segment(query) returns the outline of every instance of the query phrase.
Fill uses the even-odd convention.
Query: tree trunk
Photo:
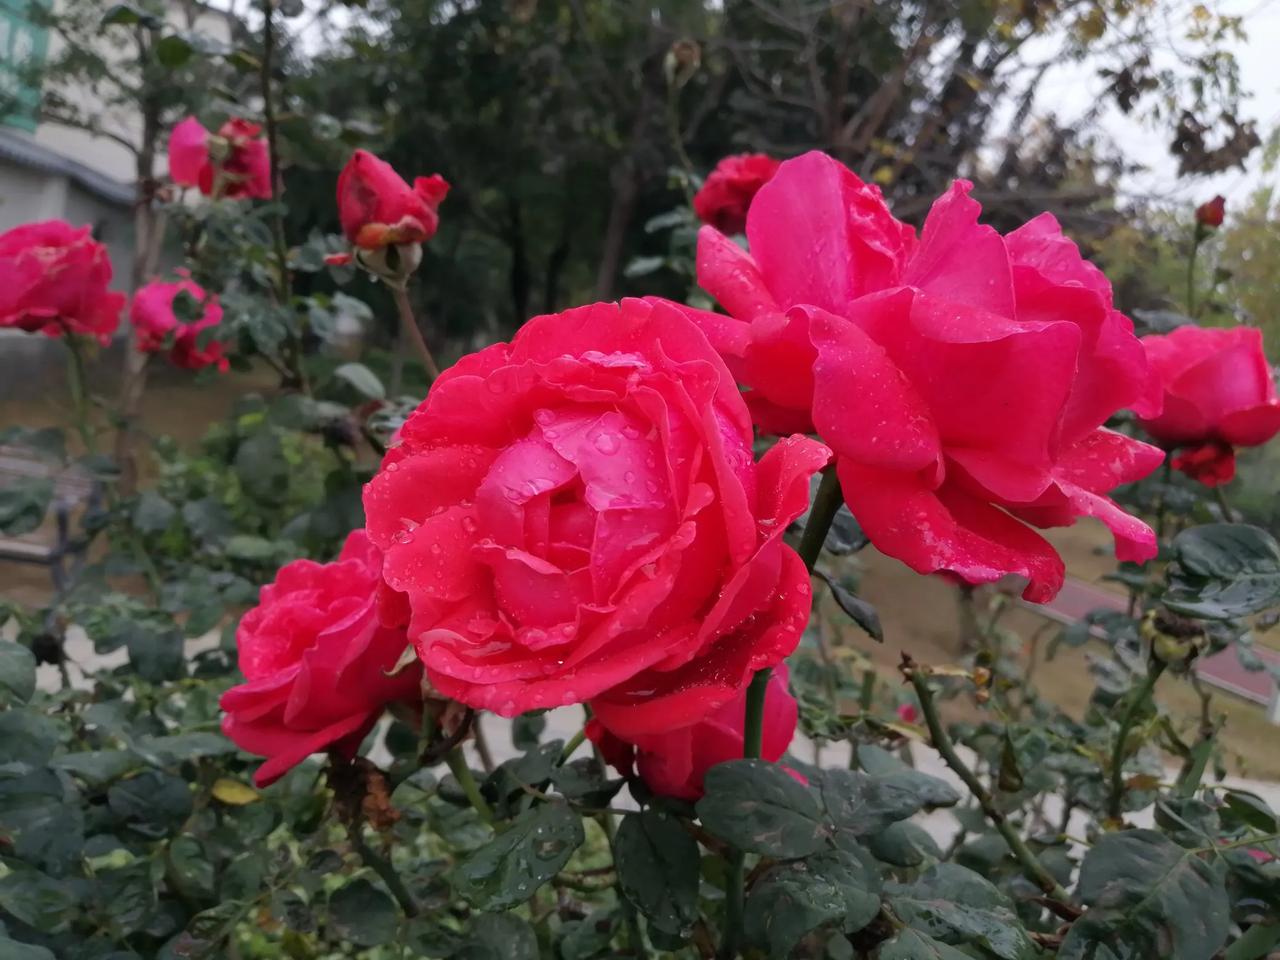
[[[601,250],[601,257],[597,276],[596,293],[598,300],[610,300],[613,296],[617,275],[621,265],[627,231],[634,214],[638,192],[638,186],[633,166],[626,160],[614,169],[614,183],[613,198]]]

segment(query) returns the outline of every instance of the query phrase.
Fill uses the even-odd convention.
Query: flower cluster
[[[763,701],[762,756],[775,762],[785,753],[797,723],[784,662],[807,623],[812,599],[808,570],[781,535],[808,505],[811,476],[833,461],[845,499],[873,544],[918,570],[974,584],[1019,574],[1031,601],[1051,599],[1064,581],[1062,559],[1036,530],[1095,516],[1112,530],[1120,559],[1142,561],[1157,552],[1155,534],[1108,496],[1115,487],[1147,476],[1165,452],[1104,425],[1129,408],[1165,446],[1192,447],[1179,463],[1208,482],[1224,477],[1223,447],[1259,442],[1280,430],[1280,409],[1256,332],[1188,330],[1142,342],[1114,303],[1109,282],[1045,214],[1004,235],[983,223],[969,183],[959,180],[937,200],[919,232],[892,216],[879,191],[827,156],[815,152],[781,164],[760,155],[726,159],[699,192],[698,280],[725,310],[717,314],[654,298],[598,303],[532,319],[513,338],[465,357],[442,374],[401,430],[363,494],[366,520],[335,565],[291,564],[240,627],[241,666],[249,682],[226,695],[227,730],[244,748],[272,756],[258,777],[269,780],[313,749],[348,751],[386,703],[419,699],[418,673],[387,671],[408,645],[416,652],[423,690],[506,716],[579,702],[591,708],[587,734],[612,765],[667,796],[696,800],[709,767],[742,753],[749,681],[773,667]],[[439,176],[409,184],[378,158],[360,151],[342,173],[337,197],[344,230],[361,257],[420,244],[433,235],[446,184]],[[757,461],[752,444],[757,433],[781,435]],[[902,703],[898,719],[918,723],[915,703]],[[724,234],[746,229],[747,251]],[[1206,447],[1220,460],[1203,468]]]
[[[175,282],[153,282],[139,289],[134,296],[130,309],[130,318],[136,332],[136,348],[145,353],[166,352],[171,362],[180,368],[198,370],[212,365],[225,372],[230,367],[219,341],[206,338],[205,331],[217,329],[222,321],[222,309],[216,296],[207,294],[199,285],[185,277]],[[198,315],[183,319],[174,305],[184,294],[190,306]]]
[[[268,145],[261,135],[261,126],[240,118],[228,119],[214,135],[193,116],[176,124],[171,133],[168,148],[170,178],[178,185],[198,188],[204,196],[233,199],[248,198],[268,199],[272,197],[272,175]]]

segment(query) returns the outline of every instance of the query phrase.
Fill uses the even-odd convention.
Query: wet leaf
[[[1280,545],[1271,534],[1260,528],[1244,524],[1218,523],[1189,528],[1177,536],[1172,543],[1173,557],[1167,573],[1169,586],[1163,597],[1164,604],[1176,612],[1205,619],[1234,619],[1260,612],[1280,602]]]
[[[698,917],[699,852],[697,844],[676,818],[651,809],[626,815],[618,828],[615,844],[618,874],[626,896],[655,926],[672,933],[684,933]]]
[[[779,858],[793,858],[807,856],[824,847],[830,834],[813,791],[798,782],[780,766],[759,760],[736,760],[714,766],[705,777],[705,794],[697,804],[698,818],[711,833],[742,850]]]
[[[585,838],[580,817],[564,803],[551,802],[542,804],[519,815],[488,843],[462,858],[449,876],[456,890],[475,907],[482,910],[505,910],[527,899],[539,887],[561,870]]]

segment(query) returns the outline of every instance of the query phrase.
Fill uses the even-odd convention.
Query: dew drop
[[[620,448],[620,444],[617,436],[608,432],[601,432],[594,439],[593,443],[596,449],[601,453],[605,455],[614,455]]]

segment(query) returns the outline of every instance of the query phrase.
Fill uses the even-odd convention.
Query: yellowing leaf
[[[252,787],[239,781],[228,778],[219,778],[214,784],[211,791],[213,797],[223,804],[234,806],[243,806],[260,800],[260,795]]]

